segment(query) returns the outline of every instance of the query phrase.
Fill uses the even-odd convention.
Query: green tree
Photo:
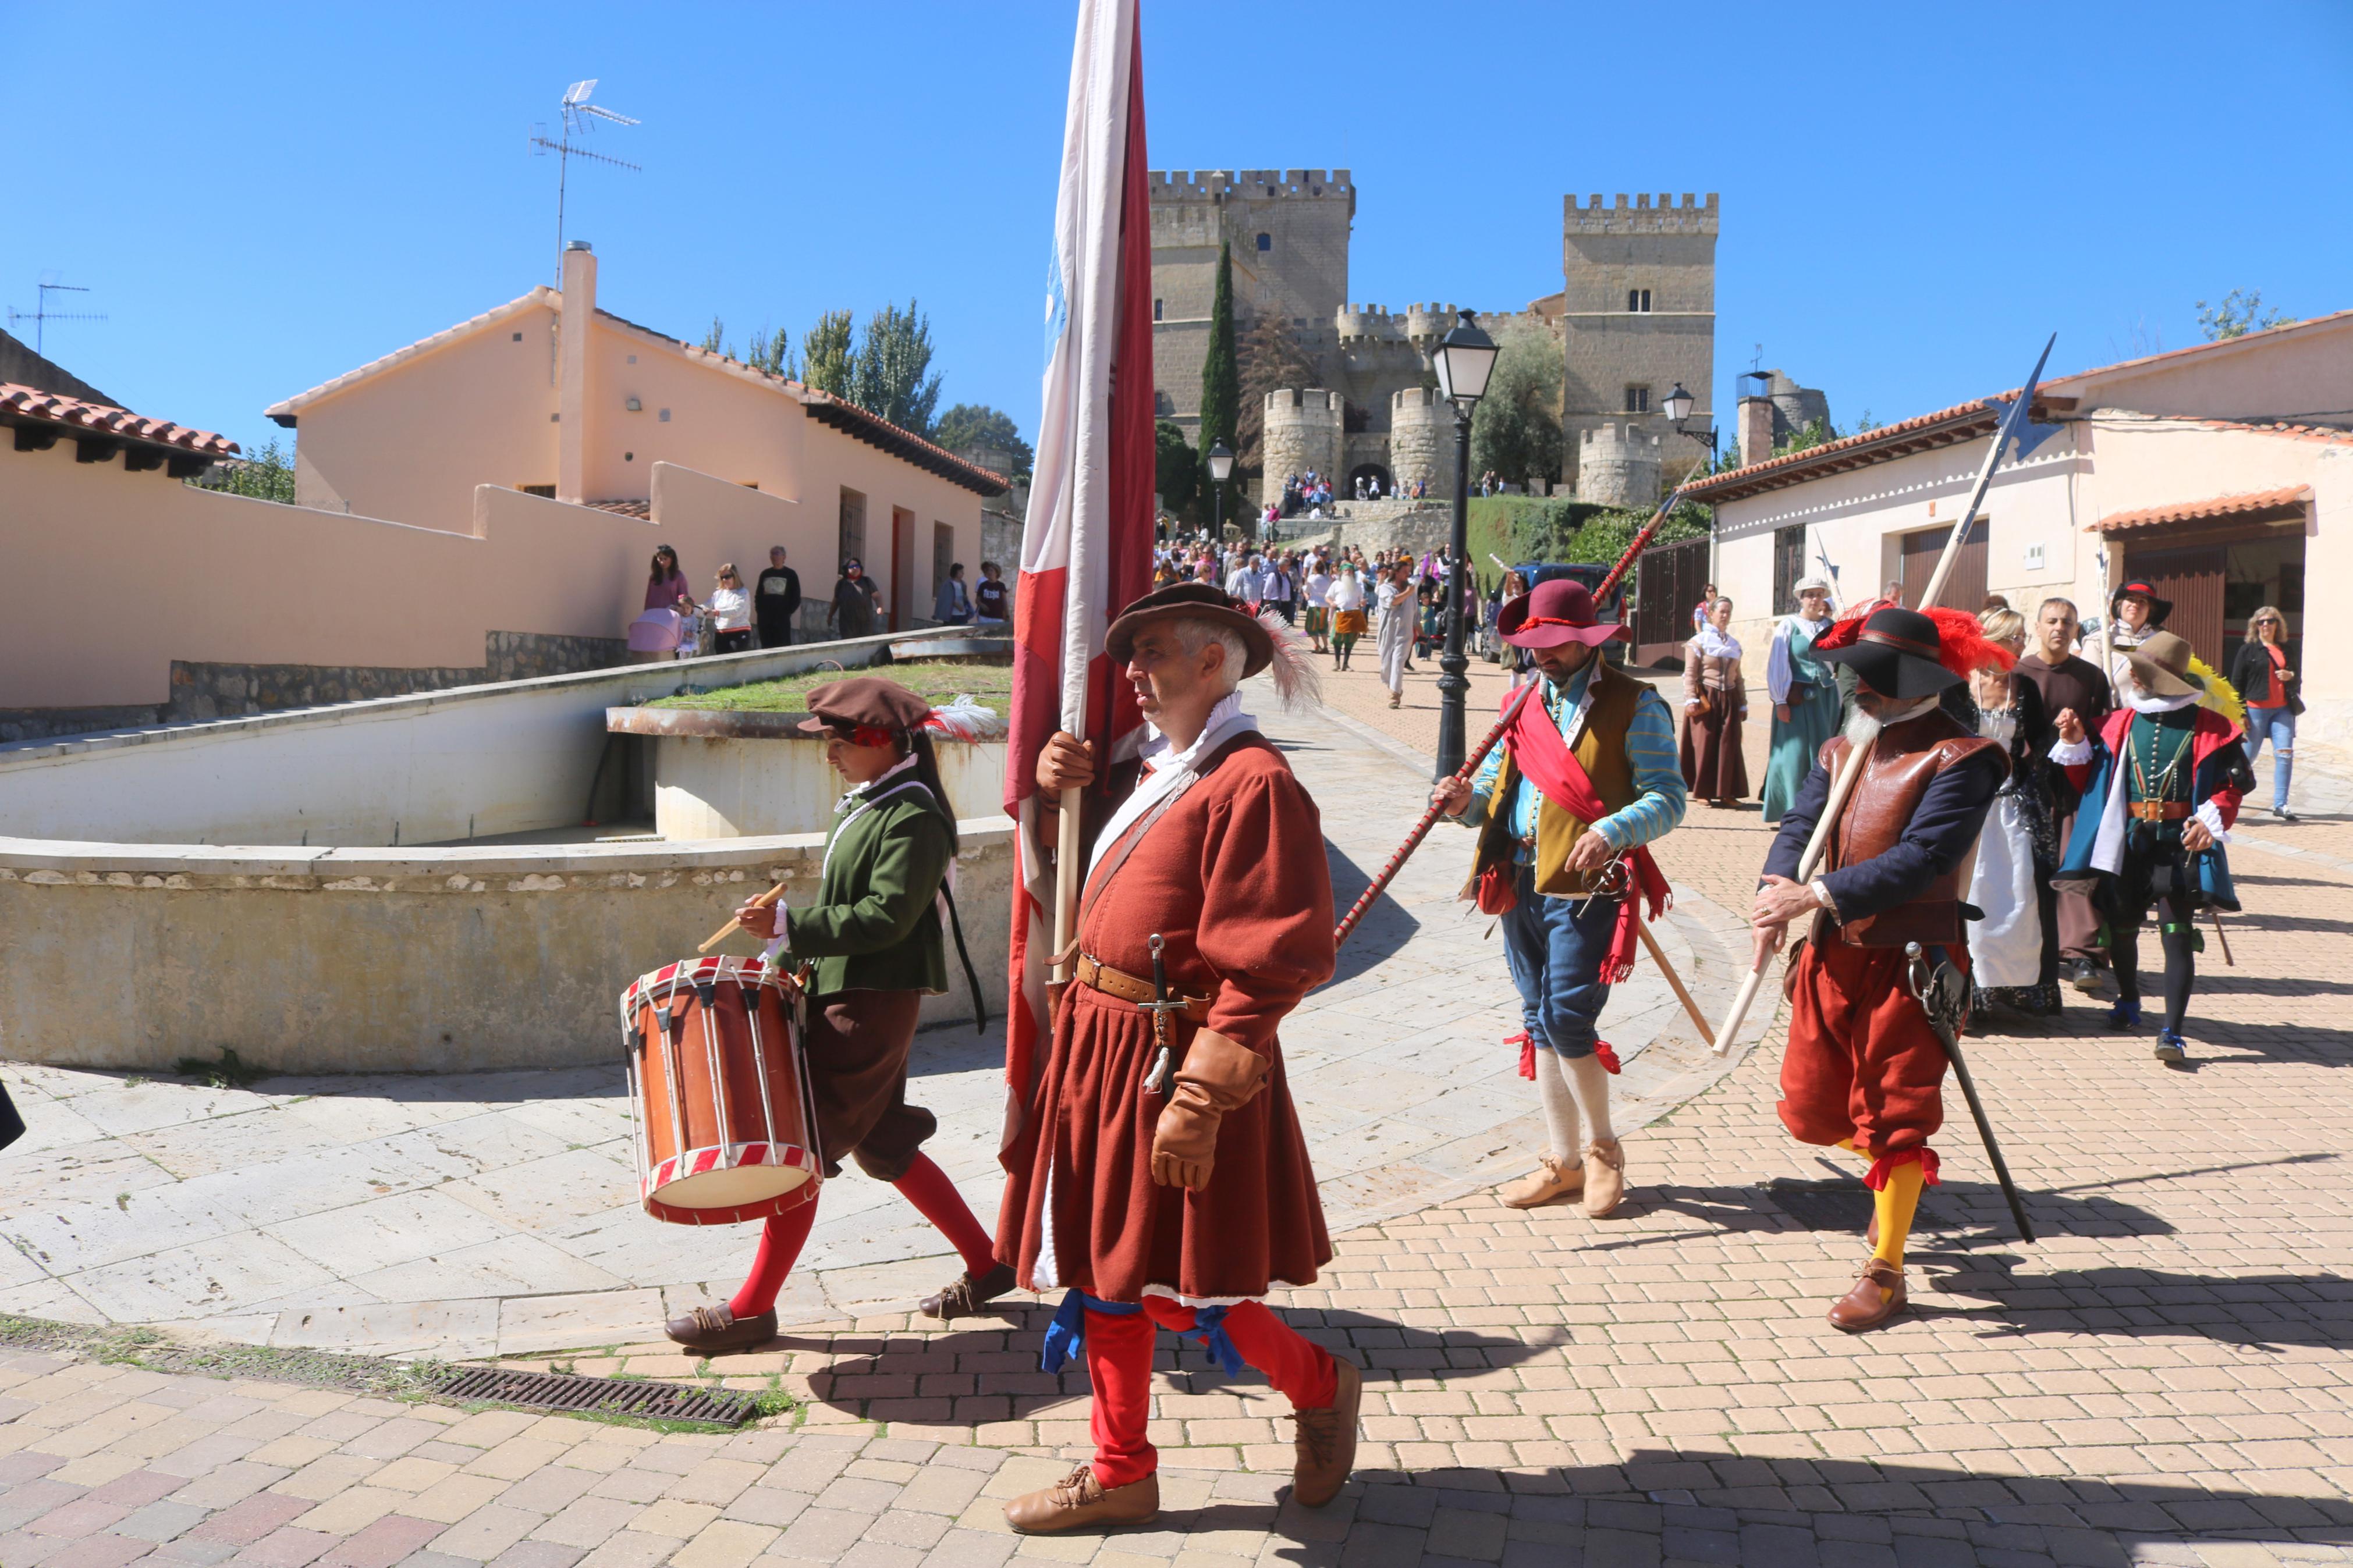
[[[2293,320],[2278,310],[2264,310],[2260,289],[2239,290],[2234,289],[2217,305],[2211,307],[2205,300],[2196,301],[2197,319],[2208,342],[2241,337],[2248,332],[2290,323]]]
[[[870,412],[918,436],[929,436],[940,392],[941,376],[929,368],[934,353],[927,320],[913,299],[903,311],[892,304],[871,315],[853,359],[850,398]]]
[[[1776,445],[1773,452],[1776,457],[1813,448],[1838,438],[1841,435],[1826,419],[1816,418],[1807,422],[1805,426],[1795,431],[1785,440]]]
[[[700,345],[704,351],[714,353],[723,352],[723,324],[720,317],[716,313]]]
[[[1165,507],[1172,512],[1180,511],[1196,495],[1202,470],[1198,456],[1187,443],[1180,426],[1162,419],[1155,424],[1155,488]]]
[[[850,396],[853,359],[853,329],[851,314],[847,310],[823,312],[803,338],[801,382],[811,389],[846,397]]]
[[[793,372],[793,363],[789,350],[789,334],[782,329],[769,330],[765,324],[749,341],[746,361],[752,367],[768,374],[790,377]]]
[[[1535,479],[1555,479],[1560,471],[1563,436],[1556,405],[1562,385],[1558,353],[1548,334],[1524,328],[1507,329],[1498,343],[1498,355],[1483,396],[1476,405],[1472,421],[1471,463],[1473,475],[1492,470],[1500,478],[1527,485]]]
[[[937,421],[932,438],[942,447],[957,453],[976,446],[995,448],[1013,455],[1015,474],[1029,474],[1035,456],[1030,446],[1020,438],[1016,423],[1009,415],[989,405],[961,404],[950,407]]]
[[[260,448],[241,458],[217,463],[202,479],[186,481],[190,484],[231,494],[290,504],[295,501],[295,456],[291,447],[281,447],[280,441],[273,437]]]
[[[1199,427],[1199,450],[1205,455],[1220,438],[1239,452],[1239,416],[1240,388],[1233,308],[1230,245],[1221,245],[1213,296],[1209,336],[1202,374]],[[1230,479],[1226,493],[1226,510],[1229,517],[1234,516],[1233,495]],[[1205,457],[1201,477],[1208,484]]]

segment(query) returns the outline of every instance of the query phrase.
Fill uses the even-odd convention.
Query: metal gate
[[[1636,572],[1636,599],[1633,616],[1634,663],[1647,665],[1664,660],[1681,661],[1681,645],[1694,634],[1690,615],[1707,582],[1710,538],[1702,537],[1645,550]]]
[[[2171,601],[2173,607],[2163,627],[2189,640],[2196,655],[2218,670],[2226,668],[2229,651],[2224,645],[2224,596],[2226,550],[2221,544],[2154,550],[2130,549],[2125,553],[2126,576],[2147,581],[2159,597]]]

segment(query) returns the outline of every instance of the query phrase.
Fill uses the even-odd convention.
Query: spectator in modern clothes
[[[714,654],[729,654],[749,651],[754,647],[750,594],[746,590],[733,563],[723,563],[717,574],[716,585],[709,606],[713,618]]]
[[[2298,693],[2299,676],[2288,664],[2285,625],[2283,612],[2274,605],[2263,605],[2249,620],[2243,644],[2234,656],[2230,679],[2247,706],[2246,745],[2251,770],[2267,739],[2274,751],[2274,774],[2272,816],[2283,821],[2295,820],[2286,806],[2292,774],[2295,718],[2306,710]]]
[[[975,591],[977,625],[1000,626],[1009,619],[1009,594],[1002,576],[1002,567],[995,562],[984,561],[981,565],[983,579]]]
[[[854,557],[845,561],[828,611],[828,626],[843,638],[869,636],[873,634],[880,609],[879,591],[863,573],[862,563]]]
[[[651,561],[649,583],[642,608],[646,610],[674,610],[683,614],[696,607],[686,578],[680,567],[676,551],[664,543],[657,547]]]
[[[935,600],[934,620],[944,625],[965,625],[973,620],[975,612],[964,578],[965,567],[961,563],[952,563],[946,581],[940,585]]]
[[[792,642],[793,626],[802,602],[802,592],[797,574],[786,565],[786,550],[779,545],[769,552],[770,565],[759,574],[754,590],[755,618],[760,645],[765,647],[787,646]]]
[[[1704,631],[1709,619],[1711,609],[1718,595],[1715,584],[1710,584],[1704,586],[1701,599],[1693,607],[1691,614],[1694,635]]]
[[[2052,596],[2040,605],[2035,630],[2036,648],[2019,659],[2015,672],[2036,686],[2043,712],[2054,721],[2059,712],[2073,710],[2085,725],[2096,731],[2113,706],[2113,689],[2097,666],[2074,653],[2080,628],[2076,605],[2068,599]],[[2046,973],[2090,994],[2104,989],[2108,980],[2108,956],[2103,933],[2104,919],[2080,882],[2058,889],[2046,880],[2038,889]],[[2052,793],[2056,844],[2069,843],[2080,802],[2065,769],[2050,764],[2050,751],[2056,743],[2055,726],[2045,738],[2038,757]]]

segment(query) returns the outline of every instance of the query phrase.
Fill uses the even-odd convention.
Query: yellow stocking
[[[1874,1258],[1901,1268],[1909,1233],[1924,1187],[1925,1167],[1917,1161],[1907,1161],[1891,1169],[1885,1187],[1873,1194],[1878,1230]]]

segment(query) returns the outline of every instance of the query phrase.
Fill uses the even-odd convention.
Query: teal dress
[[[1788,720],[1783,721],[1777,712],[1771,721],[1768,755],[1762,789],[1762,816],[1767,823],[1778,822],[1796,799],[1822,747],[1839,730],[1841,703],[1833,668],[1812,656],[1815,640],[1834,623],[1829,618],[1814,622],[1794,616],[1785,618],[1786,644],[1791,672]]]

